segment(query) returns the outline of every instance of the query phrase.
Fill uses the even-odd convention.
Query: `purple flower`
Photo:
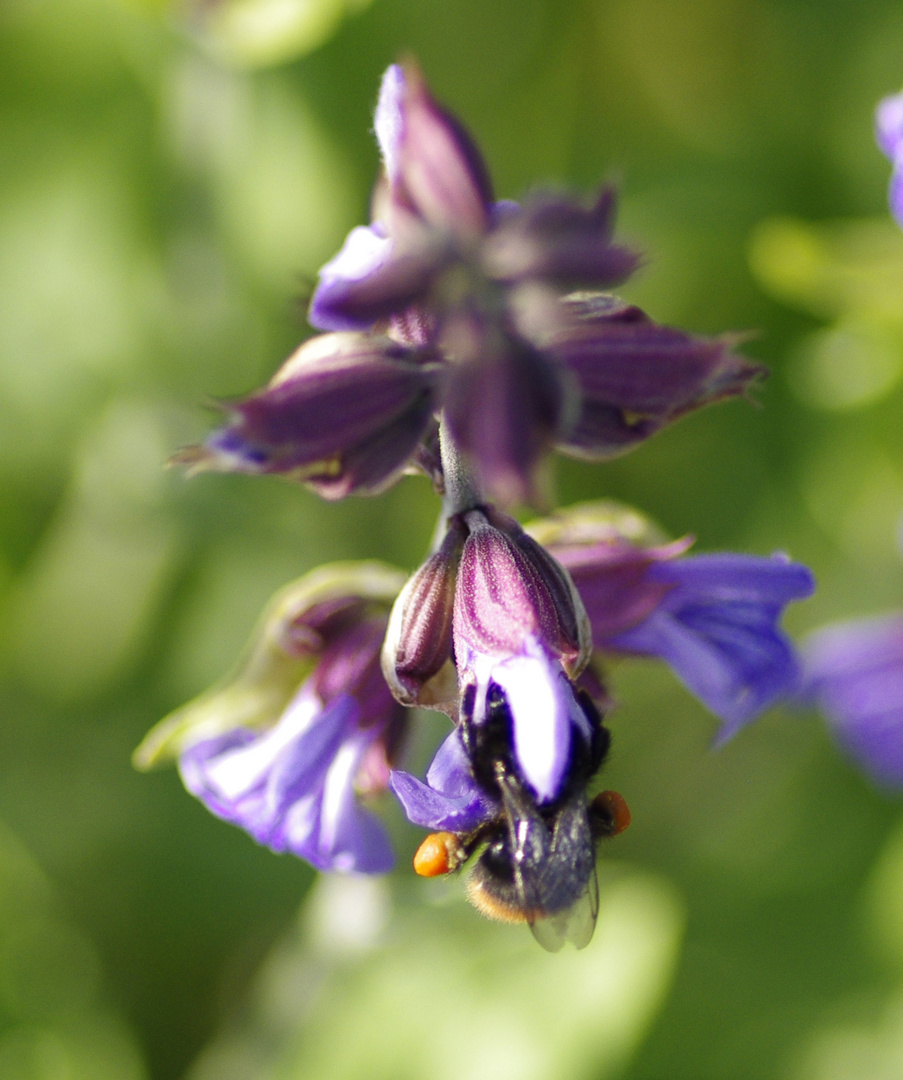
[[[903,614],[895,613],[891,615],[836,624],[817,631],[806,640],[803,649],[805,679],[803,696],[818,705],[825,715],[837,740],[857,762],[881,784],[898,787],[903,784]]]
[[[401,582],[398,574],[376,564],[337,564],[314,572],[279,594],[264,617],[245,662],[231,682],[202,696],[163,721],[136,751],[136,761],[145,768],[163,758],[177,756],[184,785],[216,815],[246,830],[254,839],[278,852],[292,852],[322,870],[380,873],[392,868],[393,856],[382,824],[360,804],[360,796],[384,790],[406,730],[406,711],[393,698],[380,672],[379,657],[391,598]]]
[[[173,459],[191,469],[281,474],[306,483],[327,499],[381,492],[410,467],[423,468],[441,421],[488,498],[505,505],[536,500],[541,460],[551,449],[597,461],[628,450],[692,409],[745,392],[765,371],[733,353],[736,337],[707,339],[657,325],[642,312],[603,291],[631,276],[639,257],[613,239],[617,197],[609,185],[587,204],[565,193],[532,194],[522,204],[494,201],[488,171],[475,145],[460,123],[434,100],[416,66],[390,67],[384,77],[375,121],[384,169],[373,195],[371,224],[353,229],[338,254],[323,267],[310,307],[310,322],[327,333],[303,344],[264,389],[225,406],[228,422],[199,446],[187,447]]]
[[[796,690],[801,671],[793,647],[778,625],[787,603],[810,596],[815,586],[810,570],[781,556],[766,558],[727,553],[684,557],[689,540],[649,548],[635,544],[612,528],[595,530],[602,538],[594,541],[592,526],[585,529],[580,543],[568,537],[567,526],[558,526],[558,541],[550,548],[570,574],[586,606],[595,649],[615,653],[657,657],[666,661],[681,681],[724,721],[719,739],[727,739],[759,713]]]
[[[578,383],[580,404],[574,424],[559,439],[558,448],[574,456],[594,460],[606,459],[624,452],[694,409],[747,391],[751,384],[765,375],[765,368],[751,364],[731,351],[737,337],[705,338],[656,324],[638,308],[603,294],[566,300],[574,319],[549,336],[545,347]]]
[[[452,517],[442,543],[408,581],[399,594],[393,606],[382,652],[383,673],[396,699],[405,705],[420,705],[448,712],[452,717],[457,715],[458,683],[453,660],[452,632],[457,574],[467,532],[464,521]]]
[[[879,147],[892,164],[893,168],[889,189],[889,202],[891,211],[898,224],[903,228],[903,92],[884,98],[877,107],[875,119],[876,125],[876,139]]]
[[[495,696],[503,695],[511,717],[513,752],[522,775],[542,802],[557,797],[568,761],[574,730],[589,741],[586,716],[577,701],[573,681],[589,660],[589,628],[581,601],[566,571],[512,519],[488,506],[453,518],[442,546],[411,579],[396,600],[383,653],[383,670],[394,693],[404,703],[430,705],[477,726],[484,724]]]
[[[350,695],[342,695],[327,705],[305,684],[273,729],[260,733],[244,729],[190,746],[181,756],[179,766],[184,785],[216,815],[244,829],[260,844],[302,857],[318,869],[347,872],[380,873],[390,870],[394,860],[387,836],[375,817],[358,805],[354,781],[364,765],[366,756],[383,732],[381,723],[362,726],[365,718],[360,704]]]

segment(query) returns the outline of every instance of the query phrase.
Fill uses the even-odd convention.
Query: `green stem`
[[[440,421],[440,452],[443,469],[445,490],[440,526],[453,516],[463,514],[485,504],[487,500],[475,470],[462,454],[450,433],[443,417]]]

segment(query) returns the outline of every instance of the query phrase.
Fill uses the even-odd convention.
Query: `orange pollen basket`
[[[432,833],[423,840],[414,857],[413,864],[416,874],[425,877],[441,876],[457,869],[465,856],[457,836],[449,832]]]
[[[614,791],[602,791],[593,800],[593,805],[604,811],[611,819],[613,823],[612,831],[608,835],[612,836],[617,835],[624,831],[631,824],[631,813],[625,799],[618,793]]]

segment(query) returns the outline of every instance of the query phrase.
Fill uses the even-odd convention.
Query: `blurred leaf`
[[[845,437],[832,432],[826,439],[809,442],[803,461],[801,487],[805,503],[822,528],[853,558],[861,561],[878,559],[895,567],[900,563],[896,543],[897,526],[903,504],[903,472],[900,465],[877,442],[854,435]]]
[[[276,75],[254,79],[243,73],[221,69],[195,54],[190,54],[170,72],[171,144],[182,163],[198,173],[209,184],[219,228],[263,284],[283,295],[298,291],[299,274],[312,275],[339,245],[355,214],[354,191],[343,156],[320,126],[301,93]],[[378,166],[374,145],[373,176]]]
[[[871,872],[864,896],[864,914],[867,933],[882,961],[888,963],[903,972],[903,825],[899,825],[889,836]]]
[[[875,1022],[864,1023],[852,1017],[846,1022],[827,1023],[812,1035],[796,1069],[791,1074],[791,1080],[897,1080],[903,1073],[903,993],[897,992],[883,1005]],[[851,1001],[849,1011],[855,1015],[862,1012],[862,1003]]]

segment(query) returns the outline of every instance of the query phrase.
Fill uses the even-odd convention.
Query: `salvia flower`
[[[779,624],[787,603],[810,596],[815,584],[808,569],[779,555],[768,558],[729,553],[685,556],[690,539],[668,544],[643,544],[619,531],[618,521],[626,516],[618,507],[592,504],[562,513],[537,531],[551,541],[551,550],[570,573],[587,609],[595,648],[608,653],[657,657],[665,661],[684,684],[724,722],[719,738],[726,739],[761,712],[797,691],[801,669],[795,650]]]
[[[386,788],[391,762],[403,739],[407,713],[392,697],[379,671],[379,655],[391,600],[401,583],[400,575],[378,564],[340,564],[323,568],[282,591],[270,605],[253,640],[247,658],[232,680],[177,711],[155,728],[135,754],[143,767],[176,755],[184,783],[214,814],[243,828],[261,844],[302,857],[319,869],[376,873],[390,869],[394,859],[383,826],[360,803],[360,797]]]
[[[559,449],[583,459],[601,460],[621,454],[695,408],[744,393],[752,382],[764,372],[731,351],[738,337],[705,338],[654,323],[640,308],[603,294],[575,294],[564,299],[569,318],[548,334],[545,344],[547,351],[563,366],[579,388],[579,405],[573,425],[559,437]]]
[[[814,632],[804,643],[805,680],[802,698],[816,704],[824,714],[836,739],[855,761],[881,784],[896,787],[903,785],[903,614],[897,612],[883,616],[838,623]]]
[[[903,92],[882,99],[877,107],[875,119],[876,127],[876,139],[879,147],[892,164],[893,168],[889,189],[889,202],[891,211],[898,224],[903,228]]]
[[[483,724],[493,692],[503,692],[510,708],[514,754],[525,778],[541,800],[551,800],[558,794],[570,751],[574,728],[587,738],[585,715],[577,703],[572,681],[588,663],[590,645],[589,627],[582,603],[565,570],[516,521],[486,505],[453,519],[442,547],[410,581],[396,603],[383,655],[386,677],[401,701],[442,707],[457,719],[461,708],[475,725]],[[456,672],[453,697],[444,700],[435,693],[433,677],[453,660]]]
[[[617,504],[601,501],[564,510],[528,526],[544,564],[548,606],[544,615],[523,596],[537,594],[526,569],[508,548],[513,536],[524,542],[518,526],[492,510],[467,515],[473,530],[465,543],[455,596],[454,653],[462,688],[457,728],[445,739],[423,781],[401,770],[393,771],[390,783],[411,822],[438,832],[429,842],[448,845],[452,867],[471,841],[507,812],[472,749],[472,726],[486,725],[489,709],[502,700],[511,726],[511,764],[537,797],[537,806],[562,807],[564,782],[573,786],[575,770],[587,783],[598,765],[581,768],[579,747],[586,746],[589,762],[604,760],[605,750],[591,749],[603,728],[594,701],[606,710],[611,703],[582,646],[566,673],[563,660],[569,638],[558,613],[570,611],[580,622],[586,614],[592,645],[599,656],[650,656],[664,660],[692,692],[723,720],[722,741],[769,706],[796,693],[801,669],[793,647],[778,625],[788,602],[809,596],[814,586],[809,570],[780,556],[768,558],[730,554],[688,557],[691,538],[667,543],[645,517]],[[597,835],[612,835],[624,827],[626,810],[620,797],[608,791],[596,811],[605,817]],[[543,740],[532,757],[537,729]],[[483,713],[478,709],[477,689],[482,689]],[[575,589],[580,600],[568,602]],[[523,602],[529,611],[516,613]]]

